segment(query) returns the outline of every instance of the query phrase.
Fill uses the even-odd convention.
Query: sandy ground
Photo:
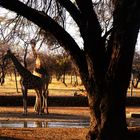
[[[0,122],[3,121],[33,121],[38,122],[38,124],[41,122],[48,122],[52,121],[57,122],[67,121],[68,122],[72,122],[80,120],[89,120],[89,112],[88,107],[50,107],[49,110],[50,115],[45,115],[39,116],[35,113],[33,107],[28,108],[28,115],[26,116],[22,115],[23,111],[22,107],[1,107],[0,105]],[[16,128],[0,127],[0,140],[86,140],[86,135],[88,131],[88,128],[51,128],[45,127],[47,128],[41,128],[39,125],[38,128]],[[68,87],[65,87],[61,82],[58,88],[58,82],[56,87],[55,81],[54,80],[51,85],[49,85],[50,91],[49,89],[50,95],[64,96],[62,95],[73,96],[74,92],[77,91],[81,93],[82,92],[78,90],[82,88],[78,86],[76,90],[72,86],[71,88],[67,90]],[[10,95],[15,95],[16,89],[12,87],[16,86],[14,82],[14,86],[11,83],[11,78],[10,80],[10,84],[8,80],[4,85],[0,87],[0,91],[1,95],[9,96]],[[140,113],[140,108],[127,108],[126,111],[128,115],[128,117],[132,113]],[[136,92],[138,97],[139,95],[140,97],[140,92],[133,90],[133,96],[136,96]],[[21,93],[17,93],[16,96],[20,95],[21,97]],[[130,96],[130,92],[129,90],[128,96]]]
[[[87,133],[88,129],[81,128],[44,128],[46,129],[40,128],[33,129],[29,128],[8,128],[10,129],[6,128],[2,128],[4,129],[0,129],[0,140],[85,140],[85,137]]]
[[[0,107],[0,121],[33,121],[38,122],[38,123],[43,121],[46,122],[54,121],[60,122],[64,121],[71,122],[77,121],[82,119],[83,120],[89,120],[89,111],[88,107],[50,107],[49,110],[49,114],[47,115],[45,114],[41,116],[37,115],[34,111],[33,107],[30,107],[28,110],[28,114],[29,115],[25,116],[22,114],[23,110],[22,107]],[[41,128],[39,125],[38,128],[10,128],[6,127],[0,128],[0,140],[84,140],[86,139],[86,135],[88,131],[88,127],[84,128]],[[130,107],[132,108],[127,108],[126,111],[128,114],[131,113],[140,113],[140,108],[134,108]]]
[[[73,107],[66,107],[68,108],[62,107],[53,107],[49,108],[49,114],[40,116],[35,113],[34,114],[34,109],[32,107],[28,109],[28,115],[26,116],[25,117],[22,113],[23,109],[20,107],[0,107],[0,121],[24,121],[22,120],[31,121],[41,122],[43,121],[47,122],[52,121],[62,122],[63,121],[67,121],[71,122],[83,119],[84,120],[89,120],[89,111],[87,107],[79,107],[81,108]],[[88,131],[88,128],[43,128],[37,127],[39,128],[0,128],[0,140],[18,140],[16,139],[23,140],[85,140],[86,135]]]

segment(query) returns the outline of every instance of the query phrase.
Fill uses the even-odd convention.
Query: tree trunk
[[[89,101],[90,113],[90,120],[91,118],[90,126],[90,130],[88,135],[87,136],[87,140],[122,140],[126,139],[127,129],[125,111],[125,107],[126,91],[122,90],[118,87],[118,83],[113,83],[115,82],[111,81],[108,83],[104,83],[106,86],[103,87],[95,90],[93,94],[93,96],[88,96]],[[95,93],[96,90],[99,93]],[[103,94],[101,93],[102,91],[103,93]]]
[[[131,75],[132,62],[133,58],[136,41],[139,29],[139,20],[135,16],[131,16],[132,10],[133,12],[137,9],[132,6],[133,1],[129,2],[124,0],[123,3],[117,3],[122,4],[114,13],[115,17],[114,22],[114,29],[110,37],[111,53],[108,64],[105,64],[106,69],[105,70],[105,75],[102,77],[99,76],[103,73],[99,73],[102,67],[96,70],[97,74],[93,71],[89,71],[90,75],[92,75],[94,83],[90,84],[85,85],[89,94],[88,96],[91,118],[90,130],[87,136],[87,140],[123,140],[128,139],[127,134],[127,125],[126,120],[125,107],[127,88],[128,88]],[[124,5],[126,1],[129,6]],[[94,66],[89,66],[92,67]]]

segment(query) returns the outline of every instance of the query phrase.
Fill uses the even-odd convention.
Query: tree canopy
[[[0,5],[5,8],[9,9],[17,13],[17,15],[21,15],[38,25],[45,34],[49,32],[54,36],[57,41],[67,52],[71,57],[78,69],[83,83],[88,93],[88,99],[90,111],[90,126],[89,133],[87,136],[87,140],[107,140],[125,140],[128,135],[125,112],[125,107],[126,95],[131,73],[132,64],[137,37],[139,32],[140,24],[140,0],[88,0],[84,1],[80,0],[24,0],[26,1],[18,0],[0,0]],[[74,37],[66,30],[65,26],[64,21],[67,21],[66,16],[68,12],[75,24],[78,29],[79,34],[83,42],[83,47],[81,48]]]

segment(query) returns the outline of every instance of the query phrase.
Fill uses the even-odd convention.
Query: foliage
[[[51,46],[58,45],[58,43],[54,36],[48,31],[44,31],[44,30],[25,18],[17,14],[15,14],[5,10],[3,15],[2,13],[1,16],[1,20],[0,24],[1,30],[1,34],[0,38],[6,42],[10,42],[13,44],[22,44],[24,48],[25,45],[29,46],[31,38],[36,39],[37,43],[39,41],[40,48],[45,42],[46,45],[46,42],[51,49]],[[63,27],[65,26],[64,19],[65,21],[65,12],[60,5],[60,4],[54,1],[50,0],[45,1],[33,0],[25,0],[27,1],[23,1],[26,5],[36,9],[43,13],[43,14],[47,14],[50,16]]]
[[[136,71],[140,71],[140,56],[139,52],[135,52],[134,58],[133,61],[133,69],[138,70]]]
[[[42,62],[43,68],[45,68],[50,74],[51,75],[56,75],[56,78],[59,74],[59,79],[64,73],[67,74],[71,74],[71,71],[75,71],[75,68],[72,67],[72,62],[69,57],[65,54],[52,54],[53,55],[49,54],[49,55],[43,53],[39,53],[40,58]],[[32,72],[34,69],[35,62],[34,57],[30,54],[29,56],[29,53],[27,59],[26,57],[27,69],[28,69]],[[15,50],[15,52],[13,48],[13,52],[14,51],[16,56],[22,64],[23,66],[24,64],[24,58],[23,56],[25,55],[21,54],[25,51],[20,52],[22,51]],[[8,61],[7,66],[7,73],[11,75],[14,73],[14,67],[11,61]],[[2,66],[2,59],[5,54],[7,50],[4,45],[3,47],[1,44],[1,52],[0,56],[1,64]],[[64,56],[65,55],[65,58]]]

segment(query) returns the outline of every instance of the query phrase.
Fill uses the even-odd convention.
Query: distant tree
[[[60,78],[62,82],[67,86],[65,79],[66,74],[68,74],[71,68],[71,65],[69,56],[65,53],[64,53],[60,55],[57,55],[56,58],[56,76],[57,80],[60,80]]]
[[[133,84],[129,86],[131,86],[131,90],[134,88],[132,87],[137,88],[140,81],[140,56],[139,52],[136,51],[134,55],[132,69],[131,73],[132,73],[130,85],[131,83]]]
[[[77,68],[74,63],[71,62],[71,83],[73,86],[77,86],[78,84],[78,78],[79,74]]]
[[[140,26],[140,0],[77,0],[73,1],[67,0],[29,0],[22,2],[18,0],[0,0],[0,5],[13,11],[25,17],[36,24],[42,29],[46,32],[52,33],[57,40],[65,49],[72,59],[78,68],[82,81],[88,94],[88,100],[90,112],[90,125],[89,132],[87,136],[87,140],[120,140],[129,139],[127,134],[127,127],[125,109],[125,105],[127,89],[129,85],[129,80],[130,80],[132,64],[135,47]],[[76,39],[67,32],[64,27],[60,25],[57,19],[61,19],[62,12],[61,7],[64,7],[65,9],[70,15],[75,22],[79,30],[77,31],[79,32],[83,42],[83,47],[80,47]],[[54,9],[59,13],[57,17],[49,15],[48,6],[52,10],[56,5],[57,9]],[[109,22],[107,28],[104,27],[103,20],[108,21],[109,18]],[[54,2],[55,6],[52,4]]]
[[[133,64],[133,69],[138,70],[136,71],[140,71],[140,53],[136,51],[134,55]]]

